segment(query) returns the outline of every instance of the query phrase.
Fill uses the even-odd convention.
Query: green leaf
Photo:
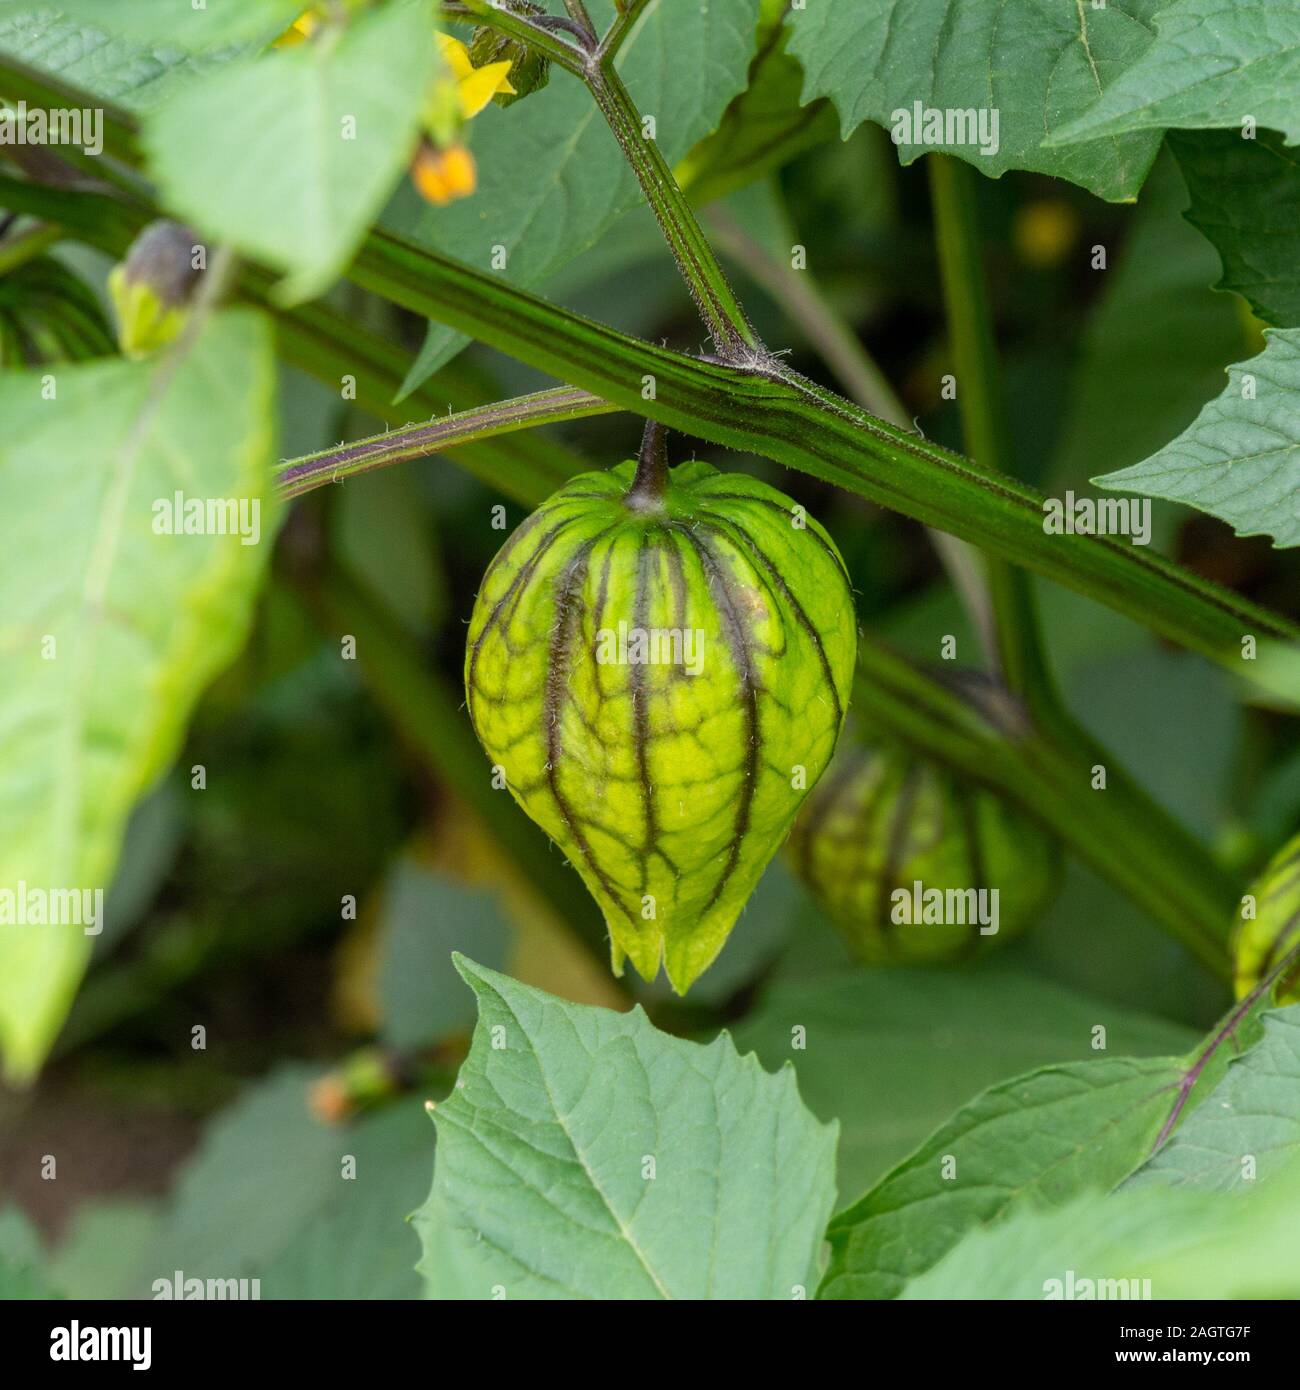
[[[49,378],[55,398],[46,400],[40,373],[10,373],[0,380],[0,516],[5,517],[6,543],[0,547],[0,590],[7,596],[0,631],[0,887],[15,895],[20,882],[32,889],[108,889],[130,808],[174,757],[198,694],[240,648],[275,528],[270,487],[274,369],[268,323],[248,310],[217,316],[191,346],[140,364],[106,361],[63,369]],[[94,940],[81,926],[0,926],[0,1039],[11,1075],[28,1076],[39,1066],[67,1010]],[[186,499],[248,499],[260,506],[260,544],[244,544],[238,534],[155,534],[159,502],[166,508],[179,490]]]
[[[52,1288],[45,1271],[46,1260],[39,1236],[19,1207],[10,1205],[0,1209],[0,1302],[48,1300],[60,1296]]]
[[[1260,356],[1229,368],[1229,384],[1222,394],[1204,407],[1194,422],[1177,438],[1142,463],[1092,479],[1097,486],[1186,503],[1228,522],[1240,536],[1271,535],[1279,548],[1300,545],[1300,330],[1270,330],[1265,333],[1265,350]]]
[[[1154,1184],[1213,1190],[1245,1189],[1300,1161],[1300,1004],[1262,1014],[1262,1037],[1247,1051],[1231,1060],[1221,1081],[1161,1149],[1125,1186],[1147,1188]],[[1247,1177],[1243,1159],[1254,1159],[1253,1176]]]
[[[1093,1058],[1093,1027],[1105,1025],[1109,1052],[1120,1055],[1182,1053],[1196,1041],[1192,1031],[1063,988],[999,960],[968,971],[948,972],[914,969],[862,970],[775,987],[766,993],[758,1010],[736,1028],[737,1047],[756,1054],[768,1068],[793,1060],[805,1101],[819,1118],[840,1120],[839,1189],[848,1196],[859,1192],[904,1158],[959,1107],[990,1085],[1042,1066]]]
[[[789,34],[784,12],[778,12],[776,22],[764,25],[760,32],[758,51],[751,64],[747,86],[729,105],[717,129],[694,147],[674,172],[679,182],[697,204],[707,204],[778,169],[804,150],[833,138],[838,127],[832,106],[824,100],[801,104],[804,75],[801,64],[786,51]]]
[[[406,188],[384,218],[389,228],[478,267],[501,273],[496,248],[505,248],[504,276],[519,286],[536,286],[595,243],[630,210],[643,201],[638,184],[584,85],[567,73],[556,73],[545,90],[507,108],[489,107],[472,122],[472,151],[478,168],[479,192],[445,208],[431,207]],[[731,99],[745,87],[749,62],[755,52],[758,0],[730,0],[725,4],[674,6],[653,1],[619,52],[617,67],[642,113],[655,118],[659,147],[671,165],[718,125]],[[426,342],[403,387],[408,394],[465,345],[465,337],[432,323]],[[612,7],[604,0],[590,8],[598,26],[608,19]]]
[[[188,50],[201,50],[253,40],[268,40],[287,27],[306,6],[306,0],[206,0],[202,7],[182,0],[54,0],[17,0],[16,8],[42,14],[47,21],[51,12],[78,25],[90,24],[130,38]]]
[[[960,1242],[967,1232],[1025,1205],[1058,1205],[1090,1189],[1108,1191],[1128,1175],[1151,1148],[1169,1112],[1184,1068],[1177,1058],[1117,1058],[1050,1068],[1007,1081],[983,1093],[942,1126],[910,1157],[830,1224],[831,1262],[818,1297],[841,1299],[892,1298]]]
[[[1300,78],[1300,11],[1291,0],[1178,0],[1155,15],[1156,39],[1111,84],[1091,108],[1067,124],[1058,124],[1047,139],[1054,147],[1101,137],[1128,138],[1128,133],[1173,128],[1242,128],[1244,120],[1282,131],[1290,144],[1300,139],[1300,107],[1294,98]]]
[[[791,14],[790,52],[802,62],[807,76],[804,99],[828,95],[838,108],[845,137],[866,119],[909,137],[898,149],[904,165],[935,148],[961,157],[992,178],[1014,168],[1062,177],[1112,201],[1134,199],[1157,151],[1159,136],[1139,135],[1068,147],[1045,147],[1044,137],[1082,113],[1152,41],[1151,19],[1162,0],[1112,0],[1102,8],[1053,0],[1021,0],[1013,6],[975,0],[891,0],[865,5],[861,0],[821,0]],[[915,102],[934,111],[998,112],[997,149],[986,155],[976,142],[920,144],[894,113],[913,114]]]
[[[433,28],[426,8],[398,5],[357,17],[336,40],[301,45],[230,66],[188,87],[144,121],[143,137],[152,170],[169,205],[210,236],[230,243],[290,276],[277,288],[284,301],[308,298],[328,288],[352,256],[410,158],[419,126],[420,106],[436,67]]]
[[[438,1150],[431,1199],[420,1217],[426,1281],[433,1297],[489,1297],[498,1285],[508,1298],[792,1298],[813,1286],[822,1232],[834,1198],[834,1126],[819,1126],[800,1101],[791,1069],[769,1076],[752,1057],[741,1058],[725,1036],[705,1047],[656,1032],[639,1009],[623,1014],[566,1003],[456,957],[458,968],[479,999],[479,1017],[472,1048],[450,1099],[435,1110]]]
[[[1300,1196],[1300,1175],[1293,1169],[1238,1201],[1226,1203],[1220,1195],[1156,1189],[1088,1197],[1051,1210],[1024,1209],[996,1225],[973,1232],[939,1264],[908,1285],[902,1296],[907,1299],[1214,1298],[1294,1298],[1300,1295],[1300,1243],[1295,1242],[1295,1209]],[[1100,1280],[1123,1280],[1121,1284],[1098,1285]]]
[[[77,1206],[49,1264],[50,1280],[71,1299],[97,1299],[124,1298],[148,1292],[148,1283],[140,1278],[141,1263],[156,1237],[161,1218],[160,1205],[156,1199],[114,1198]]]
[[[1221,256],[1223,272],[1218,288],[1240,294],[1264,322],[1283,327],[1300,325],[1300,160],[1275,132],[1264,130],[1251,140],[1229,131],[1170,132],[1168,141],[1186,180],[1192,201],[1186,218],[1208,238]]]
[[[1118,252],[1104,272],[1104,288],[1084,330],[1049,490],[1059,497],[1065,488],[1079,488],[1100,469],[1134,464],[1165,444],[1194,419],[1204,402],[1220,388],[1226,366],[1251,350],[1251,337],[1237,303],[1209,289],[1216,272],[1213,249],[1182,218],[1188,200],[1173,160],[1163,154],[1154,167]]]
[[[59,19],[48,6],[33,6],[29,0],[0,0],[0,52],[83,88],[101,98],[139,112],[157,105],[192,80],[223,66],[243,51],[231,49],[209,54],[193,55],[171,46],[148,47],[75,21]]]
[[[416,1297],[419,1287],[413,1268],[419,1249],[405,1219],[426,1189],[429,1157],[428,1126],[420,1102],[407,1098],[347,1128],[324,1124],[309,1109],[309,1087],[316,1074],[306,1067],[288,1066],[252,1086],[211,1122],[196,1153],[186,1164],[151,1244],[135,1267],[130,1295],[148,1298],[151,1281],[179,1270],[189,1278],[260,1278],[262,1299],[301,1298]]]
[[[412,855],[400,859],[384,885],[380,924],[382,943],[378,982],[385,1043],[396,1050],[409,1050],[463,1029],[467,1031],[474,1021],[474,1009],[451,962],[452,949],[465,946],[504,968],[511,944],[511,931],[495,898],[488,891],[462,888],[442,874],[419,863]]]

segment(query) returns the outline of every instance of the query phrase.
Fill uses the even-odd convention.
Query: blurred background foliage
[[[998,959],[968,970],[861,971],[781,862],[772,865],[719,961],[685,1001],[610,973],[591,943],[599,933],[575,875],[562,870],[572,911],[536,888],[537,833],[512,805],[490,826],[474,812],[473,783],[488,776],[459,699],[464,630],[479,579],[503,536],[487,523],[499,496],[440,456],[378,472],[304,498],[287,520],[247,649],[204,698],[177,766],[136,810],[91,969],[50,1063],[32,1090],[0,1093],[0,1249],[10,1277],[73,1295],[148,1295],[150,1280],[173,1272],[263,1279],[263,1296],[416,1296],[416,1240],[403,1222],[427,1191],[434,1138],[422,1104],[446,1091],[467,1043],[473,1001],[450,967],[452,949],[569,998],[621,1007],[637,997],[662,1028],[704,1037],[727,1025],[771,1067],[788,1059],[794,1022],[818,1033],[819,1047],[794,1057],[808,1104],[842,1123],[840,1198],[847,1202],[979,1088],[1038,1064],[1087,1056],[1089,1029],[1105,1022],[1112,1053],[1181,1053],[1222,1010],[1227,994],[1126,900],[1076,863],[1044,921]],[[1222,386],[1224,368],[1260,349],[1260,327],[1236,297],[1215,292],[1216,255],[1181,215],[1187,197],[1177,165],[1163,153],[1137,207],[1111,206],[1059,181],[1016,173],[978,183],[1019,474],[1055,494],[1138,460],[1178,433]],[[865,125],[845,143],[825,130],[774,177],[729,190],[702,213],[762,336],[809,376],[831,382],[821,344],[805,336],[772,287],[800,243],[823,299],[871,352],[928,438],[960,447],[956,406],[939,398],[948,358],[924,167],[899,168],[884,131]],[[1164,806],[1248,874],[1300,823],[1300,741],[1282,716],[1247,705],[1225,675],[1089,601],[1039,584],[1047,643],[1070,705]],[[945,633],[967,654],[976,643],[927,536],[917,524],[770,465],[676,437],[674,459],[697,455],[765,476],[809,507],[836,537],[854,578],[862,624],[931,662]],[[551,298],[651,340],[696,348],[702,333],[652,219],[633,211],[546,285]],[[1300,619],[1300,558],[1175,507],[1157,503],[1158,545],[1193,568]],[[419,675],[429,717],[415,728],[394,713],[364,661],[339,660],[339,613],[315,579],[330,571],[371,625]],[[406,421],[402,405],[380,420],[284,367],[280,453],[288,458]],[[634,453],[640,422],[611,414],[555,434],[600,468]],[[425,325],[343,287],[329,301],[416,354]],[[466,359],[500,397],[540,384],[530,371],[474,347]],[[53,256],[102,284],[108,262],[61,248]],[[57,1179],[42,1178],[43,1155],[57,1156]],[[1091,268],[1092,247],[1107,248],[1107,269]],[[338,1181],[346,1156],[355,1159],[356,1181]]]

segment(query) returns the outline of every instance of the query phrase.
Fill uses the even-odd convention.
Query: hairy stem
[[[1241,660],[1241,638],[1247,633],[1288,642],[1300,641],[1300,631],[1285,620],[1156,555],[1142,553],[1110,536],[1045,534],[1042,496],[1035,490],[885,422],[782,365],[750,369],[692,358],[645,343],[551,305],[494,277],[380,232],[373,233],[348,274],[355,282],[418,313],[455,327],[527,363],[626,408],[715,443],[771,458],[949,532],[1088,595],[1247,677],[1253,668]]]
[[[753,364],[764,356],[762,346],[678,183],[613,66],[592,61],[584,76],[595,100],[638,179],[663,232],[665,240],[714,343],[717,354],[724,360]]]
[[[341,481],[368,471],[436,453],[440,453],[504,433],[611,412],[618,408],[578,388],[558,387],[522,397],[471,407],[422,424],[412,425],[287,461],[278,468],[277,487],[281,497],[294,498],[324,484]]]

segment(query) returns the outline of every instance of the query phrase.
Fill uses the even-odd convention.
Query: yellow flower
[[[411,167],[411,177],[416,188],[426,200],[438,206],[442,206],[473,193],[476,187],[476,168],[472,155],[464,146],[458,143],[445,148],[439,148],[425,140],[420,146]]]
[[[479,68],[473,66],[468,49],[464,43],[440,31],[436,36],[441,55],[455,82],[460,114],[463,119],[470,119],[482,111],[496,93],[515,94],[515,89],[507,77],[512,65],[509,60],[491,63]]]
[[[273,47],[290,47],[304,42],[319,28],[320,22],[319,16],[310,9],[303,12],[274,42]]]

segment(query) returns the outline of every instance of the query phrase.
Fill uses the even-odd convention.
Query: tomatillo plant
[[[0,1051],[7,1081],[38,1089],[20,1151],[57,1157],[38,1098],[49,1059],[72,1091],[148,1066],[153,1098],[178,1095],[217,1126],[169,1207],[133,1228],[150,1270],[197,1262],[190,1231],[232,1232],[223,1256],[276,1293],[504,1298],[1055,1297],[1064,1270],[1151,1279],[1156,1297],[1300,1296],[1295,1242],[1275,1238],[1300,1194],[1298,1019],[1300,318],[1293,14],[1283,0],[1017,6],[1014,25],[979,1],[819,0],[228,0],[200,7],[101,0],[0,2],[0,892]],[[109,1296],[108,1260],[46,1262],[0,1218],[0,1284]],[[223,1156],[237,1147],[273,1221],[222,1193]],[[334,1193],[339,1125],[366,1201],[342,1213]],[[245,1107],[224,1108],[233,1075],[266,1073]],[[439,1143],[429,1191],[427,1098]]]

